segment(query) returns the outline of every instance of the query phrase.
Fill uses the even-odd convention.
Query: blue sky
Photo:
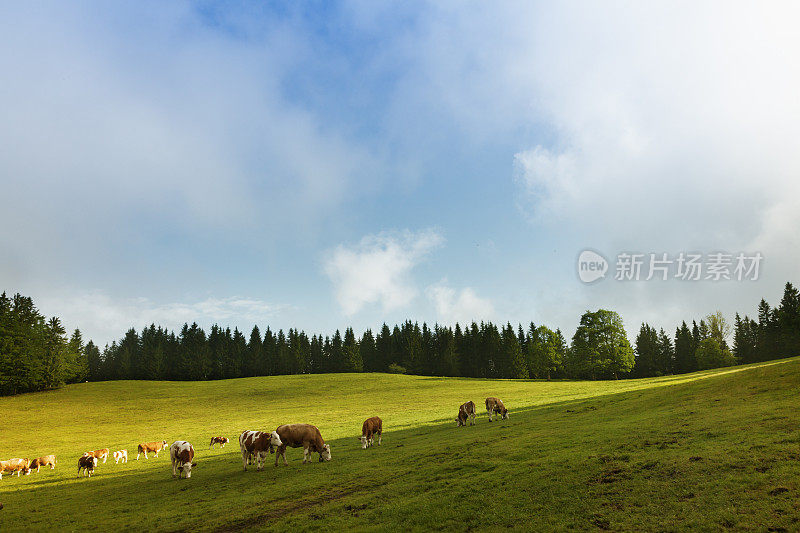
[[[712,3],[616,4],[360,2],[109,3],[5,3],[0,9],[0,70],[0,150],[2,289],[32,295],[40,308],[102,344],[153,321],[176,328],[185,321],[228,324],[248,331],[255,324],[325,333],[351,324],[358,330],[407,319],[445,323],[466,319],[546,323],[572,334],[582,311],[604,307],[620,311],[632,336],[642,320],[672,331],[680,320],[698,318],[714,311],[753,313],[761,296],[777,303],[786,280],[797,281],[800,149],[799,66],[790,59],[800,43],[792,24],[797,8],[791,4],[729,5],[723,14]],[[613,258],[618,252],[762,252],[765,261],[758,282],[579,282],[575,258],[587,247]]]

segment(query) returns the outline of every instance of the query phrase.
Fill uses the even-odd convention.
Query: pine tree
[[[344,370],[347,372],[363,372],[363,360],[352,328],[348,327],[345,332],[343,345],[344,361]]]
[[[657,362],[659,358],[659,341],[657,331],[646,323],[642,323],[640,330],[635,342],[635,354],[634,375],[637,377],[650,377],[660,375]]]
[[[675,338],[675,373],[687,373],[697,371],[693,336],[685,321],[676,331]]]

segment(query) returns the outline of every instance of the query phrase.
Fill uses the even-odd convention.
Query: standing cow
[[[128,455],[127,450],[119,450],[112,453],[115,461],[115,464],[118,464],[121,460],[123,464],[128,462]]]
[[[187,479],[191,477],[192,468],[196,466],[194,460],[194,450],[192,445],[186,441],[175,441],[170,447],[170,453],[173,470],[173,478],[177,476],[179,480],[183,473]]]
[[[12,477],[15,472],[19,478],[20,474],[30,475],[30,460],[27,458],[14,458],[6,461],[0,461],[0,479],[2,479],[2,473],[6,471],[11,472]]]
[[[222,446],[224,449],[225,443],[226,445],[229,441],[230,440],[226,437],[216,436],[211,438],[210,445],[213,449],[214,444],[219,444],[221,448]]]
[[[502,416],[502,420],[507,420],[509,416],[508,411],[501,400],[495,397],[488,397],[486,400],[486,407],[488,414],[490,423],[493,419],[493,414],[498,414]]]
[[[56,463],[56,456],[54,455],[41,456],[43,457],[36,458],[31,461],[30,468],[32,471],[35,467],[37,473],[39,473],[41,467],[46,466],[50,466],[51,470],[55,469]]]
[[[83,475],[90,477],[94,472],[94,470],[98,463],[98,458],[92,455],[84,454],[78,461],[78,474],[81,475],[83,469]]]
[[[148,459],[147,452],[154,453],[155,457],[158,457],[158,453],[162,450],[167,448],[167,440],[158,441],[143,443],[138,444],[138,451],[136,460],[139,460],[140,455],[144,454],[145,459]]]
[[[270,433],[259,431],[246,430],[240,435],[239,439],[244,471],[246,467],[251,461],[251,457],[255,457],[257,464],[257,470],[262,470],[262,465],[265,461],[268,452],[274,453],[274,448],[282,445],[282,441],[276,430]]]
[[[460,406],[458,415],[456,419],[457,427],[466,426],[469,419],[471,425],[475,424],[476,411],[476,407],[473,401],[468,401]]]
[[[89,455],[94,457],[98,459],[98,460],[102,459],[104,464],[109,456],[109,451],[108,447],[103,449],[96,450],[87,452],[83,455]]]
[[[285,464],[289,465],[285,455],[287,446],[295,448],[300,447],[304,447],[304,453],[303,464],[309,462],[311,454],[316,451],[319,455],[319,462],[330,461],[332,457],[331,454],[330,445],[325,443],[317,427],[309,424],[288,424],[279,426],[276,431],[281,441],[276,453],[275,466],[278,466],[278,459],[282,456]]]
[[[369,446],[373,445],[374,436],[377,435],[379,440],[378,443],[380,446],[382,438],[382,420],[376,416],[365,420],[362,426],[362,436],[359,438],[362,443],[362,449],[365,449]]]

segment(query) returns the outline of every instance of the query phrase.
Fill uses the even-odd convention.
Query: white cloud
[[[463,325],[474,321],[478,322],[492,319],[495,309],[489,299],[479,298],[472,288],[466,287],[458,291],[448,286],[446,279],[428,287],[426,293],[434,305],[437,313],[437,321],[451,326],[457,322]]]
[[[199,301],[158,303],[147,298],[115,299],[100,291],[64,296],[43,296],[36,298],[36,304],[44,314],[59,316],[67,327],[81,329],[85,339],[91,339],[100,346],[122,337],[126,331],[132,327],[139,329],[153,323],[176,331],[185,323],[197,322],[201,327],[207,328],[215,323],[225,326],[238,327],[247,333],[254,324],[262,325],[282,311],[286,310],[287,306],[272,304],[259,299],[235,297],[217,298],[210,297]]]
[[[192,5],[159,6],[156,20],[149,9],[116,6],[105,9],[22,5],[2,7],[0,69],[15,74],[5,78],[0,97],[4,117],[0,124],[0,184],[5,201],[0,213],[0,226],[16,230],[0,232],[0,244],[7,260],[0,263],[0,276],[13,285],[53,275],[43,265],[74,267],[88,261],[106,266],[124,252],[147,256],[165,240],[204,240],[218,236],[257,247],[315,231],[343,203],[363,192],[365,175],[373,175],[375,159],[340,128],[290,100],[283,87],[298,59],[306,57],[304,33],[291,31],[292,21],[278,21],[245,37],[239,30],[249,19],[246,12],[233,12],[230,33],[209,25]],[[292,234],[263,230],[291,220]],[[130,262],[120,261],[107,268],[128,269]]]
[[[324,271],[333,283],[335,296],[345,315],[351,316],[370,304],[380,304],[385,312],[401,308],[410,304],[419,291],[410,278],[410,271],[432,250],[443,242],[442,236],[433,229],[416,233],[406,231],[398,234],[386,233],[365,236],[357,245],[351,246],[340,245],[330,252],[325,260]]]

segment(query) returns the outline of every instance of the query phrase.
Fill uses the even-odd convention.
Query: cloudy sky
[[[621,312],[631,338],[642,321],[673,331],[680,320],[699,318],[715,310],[753,314],[761,296],[777,304],[785,281],[800,282],[800,71],[797,3],[680,3],[376,2],[370,0],[339,3],[182,2],[1,3],[0,11],[0,290],[32,296],[42,311],[103,344],[152,322],[175,328],[188,321],[249,329],[255,324],[325,333],[351,324],[357,331],[407,319],[448,324],[473,320],[547,323],[571,336],[582,312],[603,307]],[[763,253],[758,281],[614,281],[615,257],[621,252],[688,253]],[[576,257],[589,247],[611,262],[607,278],[586,285],[577,277]]]

